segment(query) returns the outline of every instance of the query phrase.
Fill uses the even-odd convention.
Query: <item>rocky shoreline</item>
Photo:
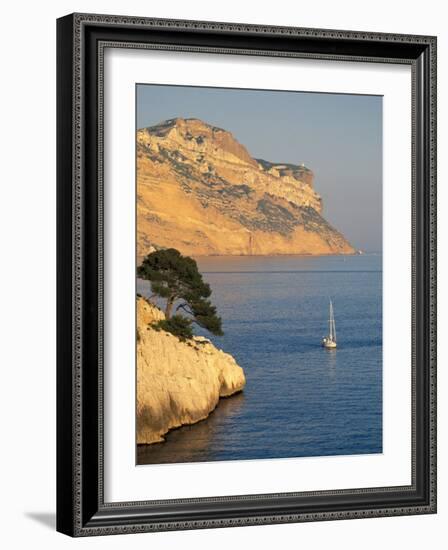
[[[246,382],[243,369],[238,365],[232,356],[215,347],[210,341],[202,337],[195,337],[191,340],[181,341],[175,336],[162,330],[157,330],[151,325],[165,317],[163,312],[140,296],[137,301],[137,444],[149,444],[163,442],[166,432],[183,425],[192,424],[204,419],[215,409],[221,397],[227,397],[239,392],[244,388]]]

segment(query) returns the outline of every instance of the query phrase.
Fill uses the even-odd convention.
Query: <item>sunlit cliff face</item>
[[[188,255],[350,254],[355,252],[346,239],[322,217],[322,199],[313,188],[313,172],[303,165],[283,164],[253,158],[244,146],[237,141],[231,133],[196,119],[175,118],[137,132],[137,253],[140,258],[146,254],[151,245],[176,248]]]

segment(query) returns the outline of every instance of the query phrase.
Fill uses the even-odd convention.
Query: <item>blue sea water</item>
[[[207,419],[195,425],[180,428],[169,433],[164,443],[137,447],[138,464],[361,454],[382,452],[382,268],[380,255],[302,257],[292,256],[262,257],[197,257],[200,270],[213,291],[212,297],[223,320],[224,337],[211,337],[216,346],[233,355],[245,372],[248,384],[242,393],[220,401],[219,405]],[[321,338],[328,333],[328,313],[330,296],[334,305],[338,343],[337,350],[326,350],[320,346]],[[138,281],[138,292],[148,294],[148,283]]]

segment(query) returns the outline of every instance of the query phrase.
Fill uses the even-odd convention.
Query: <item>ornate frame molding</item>
[[[432,513],[436,511],[436,37],[192,21],[85,14],[75,14],[58,20],[58,324],[58,530],[73,536],[84,536],[180,529],[188,529]],[[333,491],[137,502],[105,503],[103,487],[102,405],[103,295],[103,174],[103,57],[105,47],[141,48],[212,53],[324,59],[363,62],[403,63],[412,65],[413,133],[412,155],[413,281],[413,330],[417,336],[412,356],[413,390],[413,469],[412,486]],[[213,515],[188,513],[187,508],[201,503],[220,508]],[[86,305],[96,305],[96,328],[86,318]],[[84,420],[87,411],[96,411],[96,426],[88,426]],[[269,513],[268,501],[276,501],[277,507],[284,499],[285,504],[279,513]],[[155,519],[154,510],[162,505],[169,508],[163,520]],[[310,505],[297,505],[297,512],[285,500],[293,497]],[[347,498],[359,499],[359,508],[346,507]],[[390,495],[391,501],[377,501],[380,493]],[[237,36],[252,47],[234,45]],[[97,126],[92,124],[92,113],[98,116]],[[247,506],[251,501],[255,508],[249,512]],[[96,245],[88,245],[93,235]],[[322,502],[322,497],[330,502],[326,507]]]

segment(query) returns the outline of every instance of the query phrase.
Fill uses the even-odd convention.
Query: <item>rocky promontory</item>
[[[245,385],[245,376],[243,370],[236,362],[232,356],[215,347],[209,340],[199,337],[184,341],[170,333],[157,329],[154,324],[165,318],[164,312],[140,296],[137,300],[137,444],[149,444],[164,441],[164,436],[169,430],[183,425],[195,423],[207,417],[218,404],[220,397],[227,397],[242,390]]]
[[[137,165],[137,254],[141,258],[146,254],[149,246],[154,245],[163,248],[175,248],[190,256],[201,255],[350,254],[356,252],[348,241],[323,216],[323,200],[314,188],[314,172],[302,163],[282,163],[253,158],[245,147],[228,131],[197,119],[174,118],[150,127],[138,129],[136,139]]]

